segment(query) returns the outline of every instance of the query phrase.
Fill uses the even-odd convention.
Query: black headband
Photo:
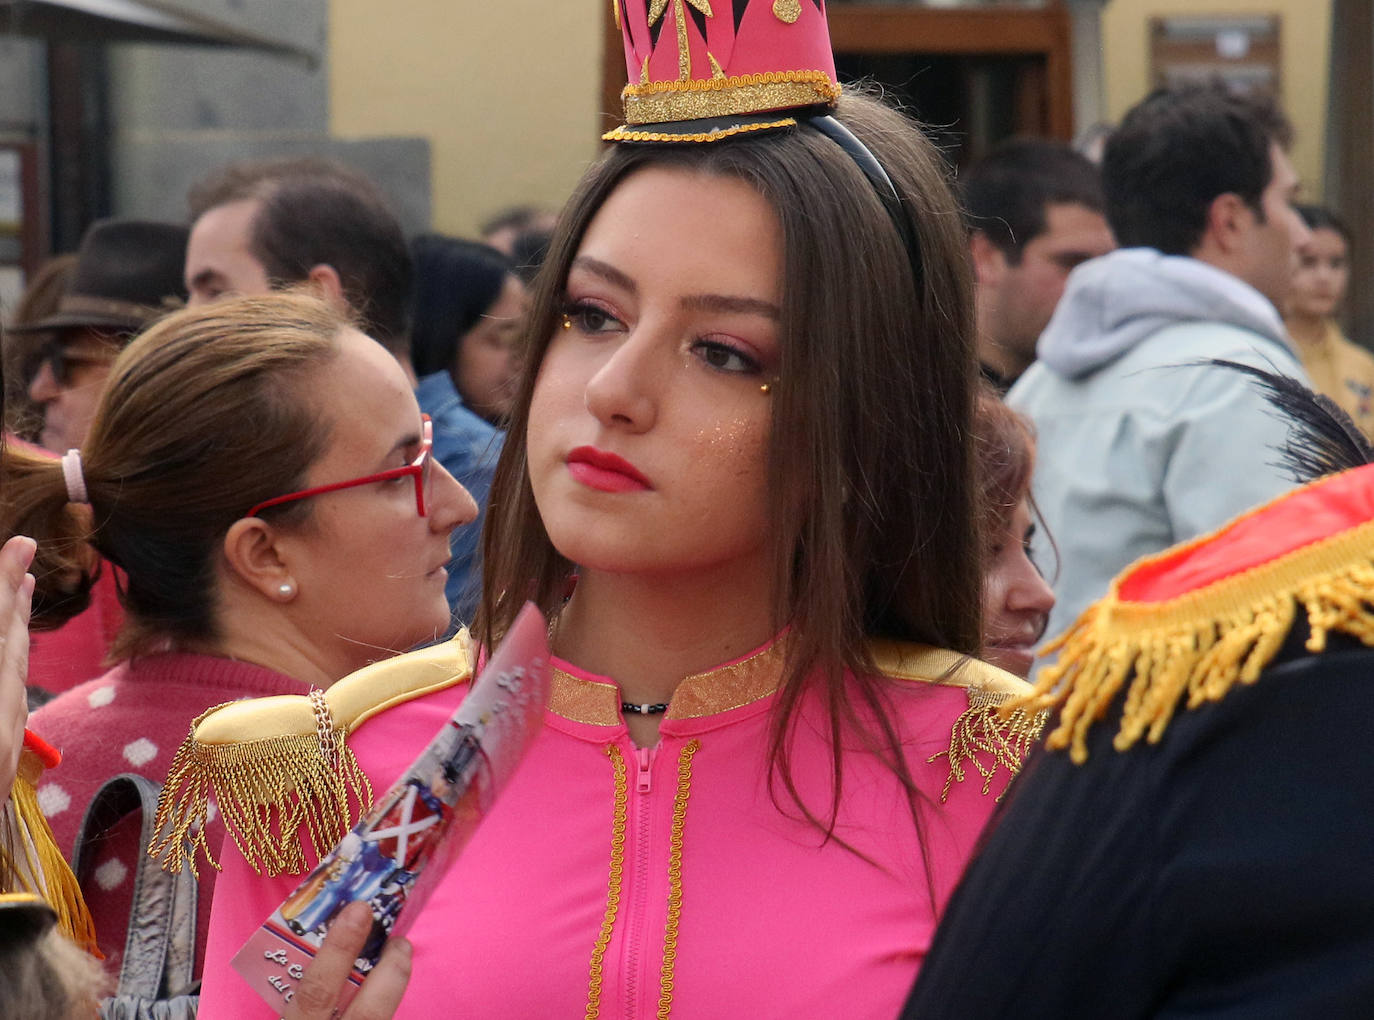
[[[923,266],[918,243],[909,218],[904,211],[902,199],[887,173],[868,147],[844,125],[828,113],[805,118],[803,122],[811,125],[846,152],[866,176],[887,212],[905,247],[918,290],[923,282]]]

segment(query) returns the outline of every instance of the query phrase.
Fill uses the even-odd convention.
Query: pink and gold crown
[[[602,136],[609,142],[707,142],[743,133],[792,126],[797,122],[790,112],[832,106],[839,96],[823,0],[612,0],[616,23],[623,36],[629,82],[622,94],[626,124]]]

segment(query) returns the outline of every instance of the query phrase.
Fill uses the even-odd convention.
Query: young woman
[[[443,633],[450,621],[444,589],[449,533],[475,516],[472,500],[429,455],[428,429],[397,361],[323,302],[303,295],[227,301],[170,316],[132,343],[118,358],[85,444],[56,462],[10,447],[5,452],[4,531],[35,536],[39,546],[37,607],[50,616],[80,609],[95,553],[118,569],[127,618],[114,651],[120,665],[56,698],[33,716],[33,727],[67,757],[37,790],[64,853],[70,853],[89,800],[105,781],[122,772],[161,782],[192,719],[213,705],[252,696],[306,692]],[[87,893],[104,954],[118,967],[140,856],[137,816],[114,829],[92,858]],[[213,874],[202,881],[200,915],[206,918]]]
[[[1374,435],[1374,355],[1345,338],[1337,319],[1350,279],[1349,250],[1351,238],[1348,228],[1334,212],[1318,206],[1298,206],[1298,211],[1312,234],[1309,244],[1299,253],[1284,314],[1286,326],[1315,390],[1334,400],[1367,435]]]
[[[1025,679],[1033,664],[1035,646],[1042,639],[1055,596],[1028,552],[1035,527],[1031,502],[1031,485],[1034,463],[1034,442],[1028,421],[1007,406],[991,389],[983,388],[978,397],[974,433],[983,513],[984,571],[983,596],[984,660]]]
[[[416,392],[422,409],[434,418],[435,456],[475,498],[480,511],[486,505],[514,389],[517,341],[523,325],[526,300],[525,289],[508,258],[485,245],[434,234],[418,236],[412,244],[415,269],[412,338],[412,359],[419,382]],[[480,589],[480,527],[459,529],[453,536],[448,596],[456,618],[471,620]]]
[[[417,237],[412,245],[416,278],[412,333],[412,354],[417,378],[446,371],[466,408],[490,423],[503,427],[511,409],[517,370],[516,347],[523,328],[527,294],[512,262],[496,249],[474,242],[432,234]]]
[[[898,1008],[944,903],[1016,759],[1016,734],[999,727],[994,706],[1021,682],[970,659],[981,647],[975,477],[968,443],[974,388],[970,287],[962,228],[936,152],[907,120],[867,99],[848,97],[835,114],[885,166],[904,210],[897,222],[851,154],[810,126],[711,145],[614,148],[587,174],[566,208],[532,301],[529,351],[493,493],[478,640],[492,648],[527,598],[547,613],[556,677],[545,727],[511,784],[415,922],[415,972],[401,1016],[889,1016]],[[245,939],[294,887],[297,875],[268,876],[226,844],[201,1011],[206,1018],[275,1015],[227,966]],[[387,707],[347,733],[347,744],[375,785],[385,787],[463,698],[456,685]],[[236,711],[243,754],[270,753],[267,717]]]

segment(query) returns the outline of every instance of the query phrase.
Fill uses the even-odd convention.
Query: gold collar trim
[[[926,645],[880,639],[870,642],[870,649],[875,665],[880,673],[890,678],[926,682],[969,689],[974,688],[1003,697],[1019,696],[1030,692],[1030,685],[1019,678],[991,664],[962,653]]]
[[[684,678],[671,698],[665,719],[693,719],[719,714],[759,701],[775,692],[781,680],[785,651],[783,641],[775,640],[744,659]],[[608,679],[591,679],[578,676],[560,667],[556,658],[553,665],[550,707],[555,714],[574,722],[592,725],[612,726],[622,723],[620,688]]]

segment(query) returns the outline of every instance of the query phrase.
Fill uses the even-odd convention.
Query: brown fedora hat
[[[185,301],[183,275],[189,228],[176,224],[126,219],[109,219],[96,222],[85,233],[79,248],[76,267],[54,313],[36,321],[11,328],[11,332],[22,333],[79,327],[134,333]]]

